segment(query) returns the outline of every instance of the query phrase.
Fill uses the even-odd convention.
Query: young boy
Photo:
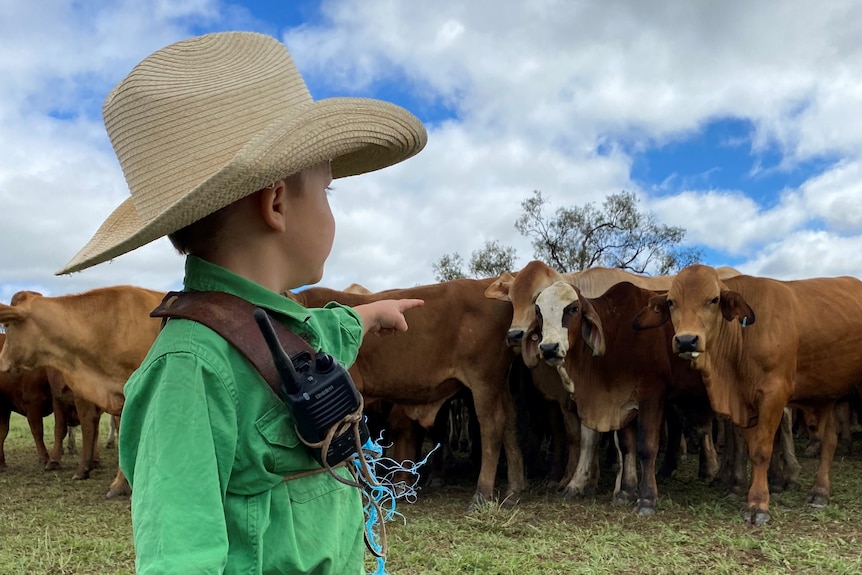
[[[403,108],[375,100],[336,98],[313,102],[286,49],[275,39],[257,34],[230,32],[194,38],[167,47],[146,58],[108,95],[103,110],[107,130],[131,190],[131,198],[119,207],[61,273],[77,271],[125,253],[166,234],[186,259],[184,290],[229,292],[267,310],[287,327],[348,366],[355,360],[364,334],[407,330],[404,311],[422,305],[422,300],[388,300],[352,309],[332,303],[321,309],[305,309],[280,293],[320,281],[335,236],[326,189],[334,178],[380,169],[419,153],[427,138],[422,124]],[[290,412],[241,353],[208,327],[185,319],[168,321],[141,366],[127,382],[120,432],[120,463],[133,488],[132,511],[137,573],[273,573],[358,574],[363,572],[363,515],[360,493],[323,472],[285,481],[284,476],[320,467],[298,439]]]

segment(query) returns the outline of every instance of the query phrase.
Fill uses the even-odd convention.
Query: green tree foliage
[[[488,241],[482,249],[474,251],[471,257],[469,268],[472,277],[480,278],[495,277],[505,272],[514,270],[516,252],[514,248],[509,246],[503,246],[498,240]]]
[[[483,248],[473,252],[470,260],[468,274],[463,271],[464,260],[458,253],[446,254],[437,262],[433,264],[433,268],[436,280],[440,282],[469,277],[482,278],[498,276],[504,272],[513,270],[516,253],[514,248],[502,245],[499,241],[494,240],[486,242]]]
[[[433,264],[433,268],[436,280],[439,282],[449,281],[466,277],[462,270],[463,264],[463,258],[457,253],[451,254],[444,254],[439,261]]]
[[[661,225],[652,213],[640,212],[637,198],[633,193],[625,192],[609,195],[599,208],[593,203],[567,208],[558,208],[551,218],[545,215],[549,202],[539,191],[535,191],[521,203],[523,211],[515,223],[515,228],[524,236],[529,238],[534,249],[534,257],[563,272],[579,271],[594,266],[615,267],[638,273],[668,274],[702,260],[703,255],[700,249],[679,247],[685,235],[684,228]],[[516,250],[495,240],[488,241],[482,249],[474,251],[470,260],[469,277],[491,277],[514,269]],[[433,267],[437,281],[445,281],[469,276],[463,271],[463,260],[458,253],[444,255]]]
[[[610,195],[604,200],[601,209],[590,203],[580,207],[558,208],[552,218],[545,218],[544,209],[548,203],[539,191],[534,191],[532,196],[522,202],[523,213],[515,223],[516,229],[523,235],[531,239],[535,257],[564,272],[578,271],[595,266],[615,267],[638,273],[668,274],[700,260],[702,256],[701,250],[677,247],[686,234],[684,228],[661,225],[652,213],[641,212],[638,208],[638,201],[634,193],[624,192]]]

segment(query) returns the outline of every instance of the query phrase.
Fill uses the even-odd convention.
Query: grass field
[[[862,573],[862,502],[862,455],[847,456],[841,445],[834,465],[832,502],[826,509],[814,510],[803,502],[814,476],[815,460],[801,458],[803,491],[772,496],[772,521],[763,527],[747,527],[740,516],[744,500],[726,496],[696,478],[696,457],[687,458],[673,478],[660,483],[658,514],[649,518],[636,517],[630,509],[610,505],[609,471],[604,474],[601,493],[595,499],[568,503],[540,486],[533,486],[513,510],[487,505],[470,514],[464,513],[476,478],[466,478],[438,492],[421,492],[417,503],[398,505],[406,521],[388,523],[389,554],[386,565],[390,575],[461,574],[685,574]],[[8,471],[0,474],[0,575],[27,574],[121,574],[134,572],[129,499],[107,500],[103,497],[116,470],[116,450],[102,449],[103,468],[94,472],[90,480],[73,482],[74,457],[66,455],[62,470],[44,473],[36,463],[35,450],[24,419],[14,414],[7,444]],[[102,437],[108,437],[105,417]]]

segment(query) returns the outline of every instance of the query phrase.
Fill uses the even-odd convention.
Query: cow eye
[[[666,305],[669,309],[670,308],[674,306],[674,301],[669,299],[667,299],[666,301]]]
[[[710,304],[714,305],[719,303],[719,296],[717,296],[710,300]]]
[[[573,303],[568,306],[564,309],[564,313],[568,314],[569,315],[574,315],[578,313],[579,309],[577,304]]]

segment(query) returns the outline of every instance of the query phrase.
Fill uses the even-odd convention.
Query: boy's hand
[[[359,314],[363,321],[364,333],[374,333],[378,335],[386,335],[405,330],[409,329],[403,312],[424,305],[424,300],[418,299],[400,299],[398,300],[381,300],[367,304],[355,306],[354,310]]]

